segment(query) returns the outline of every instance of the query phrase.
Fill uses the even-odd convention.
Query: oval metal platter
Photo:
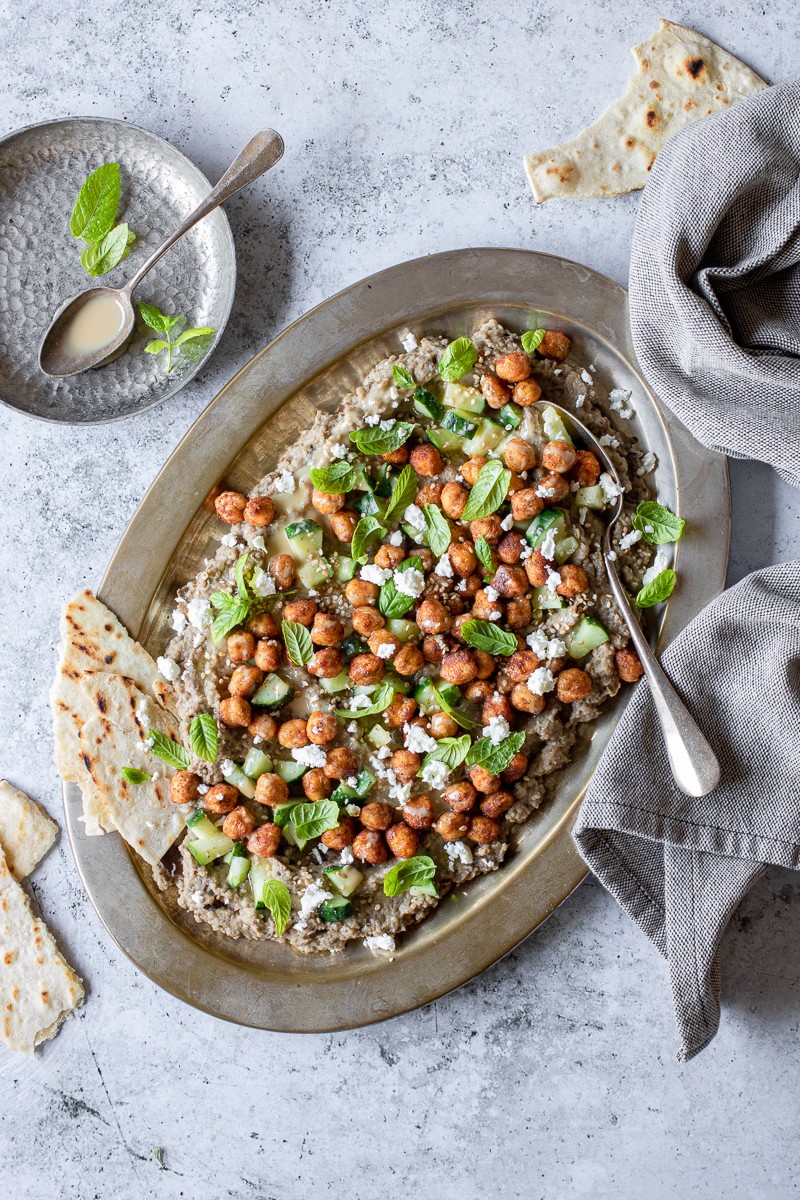
[[[298,320],[256,356],[225,387],[188,432],[151,487],[121,541],[98,593],[154,656],[164,651],[175,592],[215,547],[220,533],[210,496],[221,480],[245,492],[268,470],[320,406],[331,410],[377,360],[400,349],[400,333],[435,331],[459,337],[490,316],[518,330],[551,323],[570,333],[578,361],[595,364],[600,381],[631,390],[636,413],[632,430],[658,456],[658,497],[683,515],[690,531],[678,547],[679,587],[667,607],[658,642],[663,647],[724,585],[729,539],[729,494],[725,459],[701,447],[657,402],[638,372],[630,339],[626,293],[619,285],[579,264],[528,251],[481,249],[446,252],[391,268],[348,288]],[[571,830],[580,800],[626,700],[621,695],[596,726],[588,751],[559,777],[555,796],[522,827],[512,853],[500,870],[457,890],[424,924],[400,937],[392,958],[375,958],[359,944],[337,956],[300,957],[281,945],[229,940],[210,931],[181,910],[168,911],[144,867],[116,835],[88,838],[79,819],[80,797],[74,784],[64,788],[67,825],[79,872],[99,916],[121,949],[157,984],[193,1006],[240,1024],[280,1031],[332,1031],[380,1021],[425,1004],[468,981],[525,939],[578,885],[587,872],[573,845]]]

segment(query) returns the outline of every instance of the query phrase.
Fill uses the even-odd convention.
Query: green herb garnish
[[[493,576],[495,572],[495,567],[492,555],[491,546],[485,537],[481,534],[475,542],[475,552],[480,562],[484,569],[485,579]]]
[[[478,728],[479,722],[448,701],[439,689],[432,685],[432,689],[434,696],[442,711],[451,717],[459,727],[469,730]]]
[[[124,766],[120,769],[120,773],[127,782],[134,785],[139,785],[151,780],[152,776],[146,772],[130,766]]]
[[[416,494],[417,482],[416,474],[411,466],[407,465],[403,468],[394,484],[389,502],[384,514],[384,521],[389,521],[405,511],[406,507],[412,503]]]
[[[144,302],[139,305],[140,316],[147,327],[165,336],[151,341],[144,348],[145,352],[155,355],[167,350],[167,372],[172,370],[174,352],[188,343],[198,339],[211,338],[216,334],[212,327],[191,327],[183,330],[177,337],[173,338],[172,332],[177,325],[185,321],[183,315],[169,316],[163,313],[154,305]]]
[[[474,743],[466,758],[467,766],[478,765],[486,769],[491,775],[496,776],[508,767],[515,754],[519,752],[525,740],[525,732],[519,732],[510,735],[497,745],[493,744],[489,738],[482,738]]]
[[[685,528],[685,522],[667,508],[656,502],[644,502],[639,504],[632,520],[633,527],[641,532],[645,540],[653,544],[665,544],[679,541]]]
[[[99,241],[86,246],[81,255],[81,264],[90,276],[94,277],[106,274],[127,257],[135,240],[135,236],[126,223],[121,223]]]
[[[308,629],[302,623],[283,620],[282,625],[282,634],[289,659],[294,665],[303,666],[310,661],[314,653],[312,639]]]
[[[113,228],[116,217],[121,188],[119,164],[115,162],[100,166],[87,178],[81,187],[75,202],[70,219],[70,231],[76,238],[80,238],[88,243],[98,242]]]
[[[261,895],[263,906],[267,908],[273,919],[277,936],[282,936],[288,924],[291,913],[291,894],[287,886],[279,880],[270,879],[264,883]]]
[[[401,447],[408,439],[413,431],[414,425],[408,422],[396,421],[391,429],[385,430],[379,426],[357,430],[350,433],[349,438],[363,454],[376,455],[391,453]]]
[[[343,494],[354,488],[358,478],[358,471],[342,459],[327,467],[310,469],[309,473],[313,486],[318,490],[327,494]]]
[[[367,549],[372,542],[386,535],[387,529],[374,515],[369,514],[362,517],[357,524],[352,537],[350,553],[354,561],[362,565],[366,563],[368,558]]]
[[[496,655],[510,656],[517,650],[517,639],[513,633],[506,631],[489,621],[472,619],[465,622],[461,628],[460,633],[464,641],[475,648]]]
[[[462,764],[468,754],[471,744],[471,739],[468,733],[458,737],[446,737],[439,739],[436,748],[426,754],[418,773],[420,776],[429,762],[443,762],[451,771]]]
[[[147,736],[148,741],[152,743],[149,748],[151,753],[155,756],[178,770],[188,770],[191,765],[191,759],[184,747],[166,735],[156,730],[150,729]]]
[[[289,815],[289,823],[299,840],[308,841],[337,826],[340,820],[339,807],[335,801],[328,799],[316,802],[300,803],[294,806]]]
[[[163,1149],[159,1146],[152,1147],[152,1153],[162,1170],[166,1169],[163,1158]]]
[[[395,690],[391,684],[385,680],[372,695],[372,703],[368,706],[356,709],[333,709],[335,715],[341,719],[349,720],[378,715],[387,709],[394,699]]]
[[[540,346],[544,338],[547,331],[540,328],[538,329],[524,332],[521,337],[522,348],[529,354],[533,354]]]
[[[474,365],[478,357],[478,351],[470,338],[462,337],[450,343],[444,351],[438,365],[440,376],[447,381],[454,382],[463,377]]]
[[[436,870],[435,862],[428,855],[418,855],[399,862],[392,867],[385,875],[383,883],[385,895],[390,897],[404,893],[412,887],[418,888],[426,894],[438,897],[438,892],[433,882]]]
[[[428,546],[438,558],[447,551],[452,539],[452,533],[449,523],[441,510],[434,504],[427,504],[423,510],[426,526]]]
[[[217,759],[219,744],[219,732],[214,718],[208,713],[199,713],[192,719],[189,730],[189,743],[195,757],[213,764]]]
[[[415,604],[415,597],[408,595],[397,588],[393,577],[390,577],[381,587],[378,602],[379,611],[386,617],[391,619],[403,616]],[[422,571],[422,564],[420,558],[416,556],[412,556],[400,562],[395,573],[402,573],[408,570]]]
[[[392,367],[392,375],[395,383],[400,389],[409,390],[415,387],[415,382],[412,374],[405,368],[395,363]]]
[[[641,608],[650,607],[667,599],[673,592],[676,582],[676,573],[671,569],[665,569],[641,589],[635,599],[636,605]]]
[[[481,468],[475,483],[472,487],[461,517],[461,521],[468,522],[485,517],[495,512],[505,500],[511,480],[511,472],[504,467],[501,459],[491,459]]]
[[[244,623],[251,609],[251,601],[246,597],[220,592],[215,592],[209,597],[209,601],[216,614],[212,623],[212,637],[215,642],[220,642],[236,627]]]

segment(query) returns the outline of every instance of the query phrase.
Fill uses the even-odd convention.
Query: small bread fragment
[[[59,828],[39,804],[4,780],[0,780],[0,846],[4,851],[9,870],[14,879],[19,881],[28,876],[53,845]]]
[[[735,57],[698,32],[662,19],[657,34],[631,49],[637,66],[625,93],[575,138],[524,158],[525,167],[537,204],[551,198],[583,198],[610,197],[643,188],[658,153],[671,135],[690,122],[719,111],[768,86],[766,82]]]

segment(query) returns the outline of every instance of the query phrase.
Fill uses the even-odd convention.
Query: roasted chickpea
[[[241,523],[244,517],[244,513],[247,503],[247,499],[242,493],[234,491],[225,491],[216,497],[214,504],[216,513],[219,518],[228,524],[233,525]]]
[[[426,599],[419,606],[416,613],[416,623],[425,635],[442,633],[450,628],[452,624],[452,619],[447,609],[440,601],[433,599]]]
[[[483,815],[494,820],[496,820],[512,806],[514,802],[514,798],[511,792],[501,790],[491,795],[485,797],[480,804],[480,810]]]
[[[181,805],[197,802],[199,795],[200,777],[189,770],[179,770],[169,780],[170,792],[170,799],[173,803]]]
[[[493,656],[489,653],[483,650],[473,649],[472,653],[475,659],[477,670],[477,680],[488,680],[492,675],[496,669],[497,665]]]
[[[249,701],[242,697],[234,696],[219,701],[219,716],[222,723],[228,727],[247,727],[252,719],[252,713]]]
[[[360,579],[352,579],[345,586],[345,597],[354,608],[377,605],[380,589],[377,584]]]
[[[239,805],[228,813],[223,822],[222,829],[223,834],[235,841],[246,839],[252,832],[255,827],[255,817],[244,805]]]
[[[513,726],[514,712],[510,701],[506,695],[502,695],[498,691],[484,701],[482,708],[482,719],[484,726],[488,725],[493,718],[502,718]]]
[[[417,775],[421,766],[421,757],[418,753],[405,749],[397,749],[391,757],[391,767],[402,783],[411,782]]]
[[[331,514],[329,518],[329,522],[331,530],[335,538],[340,542],[347,543],[351,542],[359,518],[357,514],[349,510],[343,509],[337,513]]]
[[[478,541],[479,537],[483,536],[490,545],[496,545],[502,536],[501,518],[496,513],[486,517],[477,519],[470,523],[470,533],[474,542]]]
[[[255,646],[255,638],[251,633],[241,630],[230,635],[227,639],[226,647],[229,659],[235,664],[243,664],[253,657]]]
[[[477,677],[477,664],[471,651],[467,649],[458,649],[448,652],[443,658],[440,670],[441,677],[448,683],[462,685],[470,682]]]
[[[538,714],[544,711],[546,704],[545,696],[533,693],[525,682],[515,684],[510,694],[510,701],[514,708],[522,712],[533,714]]]
[[[377,456],[383,461],[393,465],[402,465],[408,462],[409,452],[407,445],[402,445],[396,449]]]
[[[444,656],[448,649],[448,643],[446,639],[440,635],[428,635],[423,638],[422,647],[423,654],[426,662],[436,664],[440,664]]]
[[[577,456],[574,447],[568,442],[561,440],[554,440],[545,445],[542,455],[542,466],[548,471],[559,473],[570,471],[576,461]]]
[[[520,437],[514,437],[506,445],[503,452],[504,462],[507,468],[514,472],[520,473],[536,466],[538,461],[538,455],[535,447]]]
[[[477,619],[495,621],[502,620],[504,613],[504,605],[502,600],[494,597],[490,598],[485,589],[481,589],[474,595],[473,602],[472,615]]]
[[[254,657],[257,666],[264,672],[274,672],[282,664],[284,656],[284,649],[282,643],[276,638],[262,639],[257,643]]]
[[[373,632],[367,640],[370,652],[385,662],[394,657],[403,645],[400,639],[395,635],[390,633],[385,629],[380,629]],[[386,647],[383,652],[379,653],[381,647]]]
[[[511,760],[507,768],[501,772],[501,780],[506,784],[512,783],[516,782],[524,776],[527,770],[529,761],[528,756],[521,752],[517,752]],[[486,815],[493,816],[492,812],[487,812]]]
[[[558,674],[556,682],[556,693],[559,700],[564,703],[574,703],[586,699],[592,691],[592,679],[586,672],[578,668],[569,668]]]
[[[615,664],[617,672],[621,680],[629,683],[636,682],[644,673],[644,669],[636,652],[630,648],[616,649],[615,656]]]
[[[313,488],[311,502],[313,507],[322,514],[330,516],[342,510],[346,504],[345,496],[341,494],[324,493],[315,488]]]
[[[533,405],[540,399],[542,391],[541,387],[537,381],[533,379],[528,379],[518,383],[514,388],[513,395],[514,402],[523,407],[527,407]]]
[[[549,358],[561,363],[566,359],[572,343],[570,338],[562,332],[556,331],[547,331],[542,341],[537,349],[537,353],[542,357]]]
[[[511,507],[514,520],[519,521],[528,520],[538,515],[544,509],[544,501],[533,488],[524,488],[514,494],[511,498]]]
[[[387,543],[380,546],[375,554],[374,559],[375,565],[387,569],[392,570],[398,566],[406,557],[404,548]]]
[[[342,780],[357,773],[359,766],[359,758],[355,751],[348,747],[338,747],[327,752],[327,757],[324,769],[325,774],[329,779]]]
[[[286,621],[302,624],[307,627],[311,626],[318,610],[317,603],[308,597],[287,602],[283,609],[283,616]]]
[[[541,496],[549,504],[558,504],[567,498],[570,494],[569,484],[561,475],[554,473],[549,473],[540,480],[537,486],[537,490]]]
[[[318,745],[326,745],[335,739],[338,731],[338,726],[336,718],[332,712],[315,711],[310,714],[306,722],[306,730],[310,743]]]
[[[474,600],[474,598],[481,589],[482,585],[481,577],[477,574],[473,574],[463,579],[463,588],[460,594],[468,603]]]
[[[248,620],[247,628],[253,635],[256,639],[265,638],[273,638],[277,636],[278,632],[278,625],[271,613],[265,611],[256,614]]]
[[[322,800],[330,796],[333,789],[333,783],[325,774],[322,768],[316,767],[309,770],[301,777],[301,784],[304,794],[310,801],[315,802]]]
[[[441,814],[436,820],[433,827],[445,843],[459,840],[465,836],[469,827],[469,819],[466,815],[452,811]]]
[[[385,626],[385,618],[375,608],[364,606],[353,610],[351,618],[355,632],[363,636],[367,637],[376,630],[381,629]]]
[[[517,530],[509,530],[501,539],[497,547],[497,557],[502,563],[513,565],[518,563],[526,544],[525,539]]]
[[[388,728],[400,728],[414,717],[417,707],[416,701],[409,697],[400,693],[396,693],[391,703],[382,715],[384,723]]]
[[[416,796],[408,801],[402,809],[402,813],[405,823],[415,830],[428,829],[433,825],[434,813],[430,800],[424,796]]]
[[[429,719],[429,726],[430,736],[439,739],[447,737],[453,737],[458,734],[459,728],[456,722],[447,714],[443,712],[435,712],[430,714]]]
[[[290,590],[295,581],[295,565],[291,555],[283,553],[274,557],[269,563],[268,572],[275,582],[276,588],[280,591]]]
[[[498,822],[486,816],[473,816],[470,820],[467,836],[470,840],[480,845],[487,845],[497,840],[500,834],[500,827]]]
[[[521,630],[531,623],[532,617],[532,606],[530,598],[525,595],[508,601],[506,608],[506,622],[510,630]]]
[[[482,469],[486,464],[488,460],[485,456],[473,456],[461,466],[461,474],[466,483],[471,487],[474,485]]]
[[[436,561],[431,550],[426,547],[416,546],[412,555],[420,559],[421,568],[424,574],[430,573],[434,568]]]
[[[260,495],[250,498],[244,510],[243,518],[246,523],[255,527],[266,527],[275,519],[275,507],[271,497]]]
[[[442,793],[442,800],[454,811],[462,813],[470,812],[474,808],[477,801],[477,792],[473,784],[465,779],[447,786]]]
[[[400,647],[394,658],[393,663],[395,671],[404,678],[410,676],[421,670],[425,663],[425,659],[421,650],[415,645],[408,643]]]
[[[451,637],[456,638],[463,641],[463,628],[466,623],[472,619],[472,614],[468,613],[464,613],[457,616],[453,622],[450,632]]]
[[[342,651],[337,647],[329,647],[316,651],[306,668],[310,675],[320,678],[334,678],[342,672],[344,665]]]
[[[281,829],[273,823],[265,823],[253,830],[247,840],[247,849],[249,853],[258,857],[272,857],[277,854],[282,836]]]
[[[425,485],[417,494],[415,502],[419,507],[424,507],[430,504],[440,506],[444,485],[441,481],[434,481]]]
[[[542,663],[538,656],[532,651],[528,649],[518,649],[504,662],[504,672],[515,682],[525,682],[530,676]]]
[[[527,592],[529,585],[524,569],[514,566],[502,564],[498,568],[490,584],[504,599],[512,599],[523,595]]]
[[[482,376],[481,383],[481,391],[487,403],[491,408],[500,409],[509,401],[511,394],[510,388],[495,375],[490,374]]]
[[[492,694],[495,689],[493,684],[487,679],[478,679],[467,685],[464,693],[467,700],[476,703],[481,703]]]
[[[341,851],[354,842],[358,829],[355,819],[348,817],[342,817],[338,826],[323,833],[321,837],[322,844],[335,851]]]
[[[451,544],[448,550],[448,556],[452,567],[455,573],[463,578],[470,576],[476,569],[478,562],[477,555],[471,542],[459,541]]]
[[[506,353],[498,359],[495,365],[495,371],[501,380],[514,383],[527,379],[531,373],[531,364],[528,355],[523,351]]]
[[[363,829],[355,838],[352,844],[353,855],[360,860],[373,865],[385,862],[388,857],[388,850],[382,834],[375,830]]]
[[[574,564],[567,563],[558,568],[561,579],[561,583],[556,588],[556,592],[560,595],[571,598],[588,590],[589,584],[587,572],[581,567]]]
[[[336,646],[341,642],[344,636],[344,626],[340,620],[328,613],[318,612],[314,619],[311,629],[311,639],[314,644],[325,647]]]
[[[475,765],[470,768],[468,772],[470,780],[475,788],[480,792],[487,794],[491,794],[500,790],[501,784],[499,779],[495,776],[491,775],[487,768]]]
[[[256,802],[267,807],[274,807],[287,801],[289,793],[288,784],[278,774],[267,772],[260,776],[256,783],[255,794]]]
[[[358,654],[351,661],[348,667],[348,674],[356,685],[369,685],[377,683],[383,678],[385,671],[385,662],[375,654]]]
[[[250,735],[257,743],[274,739],[276,736],[278,728],[278,723],[275,717],[267,713],[258,713],[251,721],[247,728]]]
[[[220,815],[229,813],[236,807],[240,800],[238,790],[231,785],[224,783],[219,783],[210,787],[203,798],[203,803],[206,810],[213,814]]]
[[[301,748],[310,744],[306,729],[306,722],[301,718],[291,718],[281,724],[278,730],[278,741],[280,745],[288,749]]]
[[[403,859],[411,858],[417,853],[419,846],[419,835],[406,824],[401,822],[390,827],[386,832],[386,841],[390,851],[396,858]]]
[[[441,473],[444,467],[443,459],[438,449],[429,443],[421,443],[411,450],[409,458],[410,465],[419,476],[427,478],[434,477]]]
[[[599,460],[593,452],[579,449],[576,453],[576,461],[571,473],[576,481],[583,487],[593,486],[597,484],[601,473],[601,468]]]
[[[448,482],[443,488],[441,496],[441,506],[446,515],[455,520],[459,520],[466,505],[469,493],[468,489],[458,482]]]
[[[526,574],[532,586],[537,587],[544,586],[547,581],[549,572],[551,568],[548,562],[544,557],[540,550],[534,550],[525,562],[525,568]]]
[[[257,666],[242,665],[235,668],[228,683],[228,689],[231,696],[241,696],[248,700],[254,695],[264,678],[264,671]]]

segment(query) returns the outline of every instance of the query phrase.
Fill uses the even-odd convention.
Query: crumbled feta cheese
[[[539,548],[542,555],[546,560],[554,561],[556,547],[555,530],[551,527],[547,532],[543,541]]]
[[[634,415],[634,409],[629,403],[631,392],[621,388],[613,388],[609,395],[609,405],[612,411],[615,411],[622,419],[627,420],[631,419]]]
[[[307,745],[309,746],[293,748],[291,752],[294,760],[311,768],[320,767],[324,767],[327,760],[326,752],[323,747],[313,744]]]
[[[401,343],[404,349],[408,353],[410,353],[417,349],[419,344],[416,337],[410,331],[406,331],[401,337]]]
[[[484,589],[484,593],[488,602],[495,602],[499,597],[499,592],[493,587],[491,585],[487,585]]]
[[[237,539],[233,532],[228,532],[221,537],[220,540],[221,544],[230,548],[236,547]]]
[[[377,426],[380,420],[379,414],[370,413],[365,416],[365,424],[370,427]]]
[[[642,536],[641,530],[634,529],[622,537],[619,542],[619,546],[620,550],[625,551],[641,540]]]
[[[339,460],[344,459],[348,451],[347,447],[341,443],[334,443],[330,448],[331,457],[335,460]]]
[[[552,372],[554,376],[560,376],[563,372],[562,368],[554,368]]]
[[[551,671],[545,667],[538,667],[527,680],[527,687],[534,695],[543,695],[553,690],[555,686],[555,680]]]
[[[607,471],[600,475],[599,484],[602,489],[604,497],[607,503],[611,503],[613,501],[624,492],[624,488],[616,484],[612,477]]]
[[[368,693],[360,693],[352,696],[349,701],[349,706],[351,710],[358,710],[370,707],[372,702]]]
[[[542,660],[561,657],[566,653],[566,645],[560,638],[550,638],[542,629],[537,629],[527,636],[526,641],[530,649]]]
[[[173,613],[171,623],[173,628],[178,635],[182,634],[187,625],[187,617],[182,611],[176,608]]]
[[[650,473],[656,469],[658,462],[656,455],[653,452],[649,451],[643,455],[640,466],[637,468],[636,475],[641,476]]]
[[[585,524],[588,512],[587,508],[583,506],[579,508],[578,515],[578,520],[581,525]]]
[[[354,817],[358,817],[360,813],[361,809],[359,805],[350,803],[345,806],[345,811],[348,816]]]
[[[494,716],[489,719],[488,723],[482,730],[482,737],[489,739],[493,746],[497,746],[509,736],[510,732],[510,726],[507,720],[499,716]]]
[[[392,935],[385,933],[367,936],[362,944],[374,954],[386,953],[390,953],[394,951],[396,946],[395,939]]]
[[[350,846],[345,846],[340,853],[339,864],[345,866],[352,864],[354,860],[354,856]]]
[[[390,577],[391,573],[389,569],[380,567],[375,564],[367,564],[361,568],[360,574],[360,578],[368,582],[381,586]]]
[[[388,642],[378,645],[376,653],[378,658],[385,659],[390,659],[395,652],[395,646],[390,642]]]
[[[392,752],[388,745],[384,745],[377,750],[375,757],[379,760],[383,760],[390,757]]]
[[[220,771],[223,776],[230,775],[235,770],[237,765],[230,759],[225,758],[220,763]]]
[[[520,561],[525,562],[533,553],[533,549],[531,545],[527,543],[523,547],[520,556]]]
[[[388,540],[389,544],[396,547],[402,546],[403,536],[402,531],[398,530],[391,534]]]
[[[442,789],[445,785],[450,774],[450,769],[446,763],[436,760],[431,760],[423,766],[420,774],[420,778],[431,787],[438,789]]]
[[[300,929],[305,928],[309,917],[325,900],[332,899],[332,893],[328,891],[319,883],[315,881],[308,885],[301,898],[300,911],[294,927]]]
[[[199,630],[210,620],[210,606],[208,600],[199,597],[195,597],[187,604],[187,617],[190,624],[195,628]]]
[[[394,799],[400,806],[404,805],[410,797],[412,785],[411,781],[401,785],[393,771],[387,770],[387,777],[389,784],[388,790],[390,798]]]
[[[266,546],[263,535],[258,535],[252,539],[252,546],[257,549],[266,552]]]
[[[585,402],[586,397],[584,393],[580,393],[576,398],[574,403],[576,409],[582,408]]]
[[[555,493],[555,487],[545,487],[543,483],[540,483],[535,489],[535,494],[541,498],[546,499],[554,498]]]
[[[461,579],[455,586],[455,590],[458,592],[462,592],[466,591],[467,585],[466,579]]]
[[[444,849],[451,866],[458,860],[466,865],[472,864],[473,856],[471,849],[464,842],[458,841],[453,842],[448,842],[444,844]]]
[[[435,568],[434,574],[442,578],[453,578],[454,574],[453,568],[449,557],[446,553],[439,560]]]
[[[356,788],[358,782],[357,777],[354,775],[345,779],[345,785],[351,788]]]
[[[275,580],[265,571],[260,567],[256,567],[250,582],[251,589],[256,596],[263,598],[276,594],[276,587]]]
[[[613,550],[609,550],[607,556],[609,560],[613,561],[617,561],[617,553]]]
[[[397,409],[398,405],[397,402],[399,394],[397,389],[394,385],[389,388],[389,396],[393,403],[392,407]]]
[[[488,614],[488,619],[492,621],[497,621],[501,619],[503,614],[501,610],[491,610]]]
[[[583,382],[590,386],[593,384],[593,379],[591,375],[585,369],[581,369],[580,376]]]
[[[205,784],[199,784],[197,790],[198,790],[198,794],[203,795],[207,793],[209,789],[209,785]]]
[[[669,564],[669,553],[661,546],[656,553],[656,557],[652,565],[644,574],[642,578],[642,584],[645,586],[654,580]]]
[[[421,727],[407,723],[403,726],[404,742],[405,748],[411,751],[422,754],[428,752],[437,748],[437,741],[429,735]]]
[[[294,492],[295,488],[295,481],[293,473],[289,471],[284,471],[274,480],[271,486],[274,493],[279,494],[290,494]]]
[[[650,524],[649,523],[645,525],[645,532],[648,533],[653,533],[654,531],[654,527]]]
[[[513,513],[509,513],[506,517],[501,520],[500,525],[501,529],[508,532],[512,528],[514,521]]]
[[[620,443],[618,438],[608,434],[604,434],[598,440],[600,445],[604,447],[619,448]]]
[[[396,425],[396,420],[392,418],[388,418],[379,422],[379,426],[382,431],[389,432]]]
[[[408,568],[404,570],[394,571],[393,580],[398,593],[414,598],[419,597],[424,589],[425,581],[423,572],[416,568]]]
[[[550,570],[548,567],[547,574],[547,578],[546,587],[551,591],[555,592],[557,588],[561,583],[561,577],[558,571]]]
[[[174,681],[180,676],[180,667],[178,663],[171,659],[164,656],[157,657],[157,667],[160,674],[166,679],[170,681]]]
[[[582,487],[579,481],[576,480],[569,483],[571,493],[572,492],[577,492]]]
[[[426,526],[425,518],[422,508],[413,503],[406,507],[404,514],[404,521],[416,531],[424,531]]]

